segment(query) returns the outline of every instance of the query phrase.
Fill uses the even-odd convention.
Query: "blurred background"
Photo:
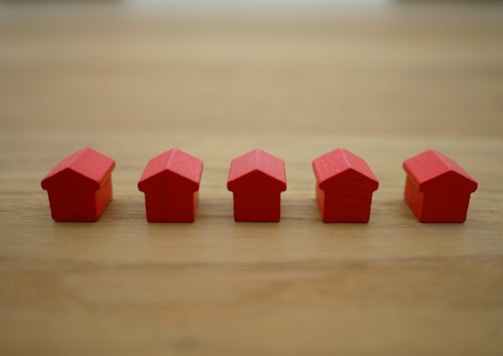
[[[503,133],[503,84],[502,7],[494,2],[466,1],[427,2],[378,0],[340,1],[267,0],[219,1],[202,0],[180,1],[168,0],[86,1],[18,1],[0,1],[0,101],[2,130],[27,126],[48,129],[94,130],[98,126],[103,129],[146,130],[159,129],[231,132],[259,132],[267,130],[349,133],[499,135]]]
[[[503,128],[503,8],[500,2],[462,1],[304,1],[300,0],[214,1],[0,1],[0,328],[0,354],[96,355],[135,354],[222,355],[438,354],[457,355],[499,354],[503,348],[501,323],[503,266],[501,237]],[[114,200],[98,224],[55,224],[50,219],[46,193],[40,188],[40,180],[60,159],[86,145],[94,148],[118,161],[114,176]],[[428,148],[435,148],[456,160],[480,182],[465,225],[419,224],[403,200],[403,160]],[[336,147],[344,147],[367,160],[381,185],[373,197],[371,224],[321,224],[314,197],[312,159]],[[197,221],[193,224],[146,224],[143,194],[136,187],[147,160],[175,146],[205,161]],[[282,195],[282,223],[273,225],[235,224],[232,218],[232,194],[225,189],[230,159],[258,146],[286,160],[289,190]]]

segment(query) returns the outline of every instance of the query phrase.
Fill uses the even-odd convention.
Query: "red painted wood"
[[[235,221],[262,222],[279,222],[281,215],[281,206],[280,193],[286,190],[286,174],[284,161],[260,149],[256,149],[236,158],[231,163],[227,183],[228,190],[233,191],[234,201],[234,217]]]
[[[112,185],[111,174],[116,165],[114,160],[90,148],[84,148],[62,160],[57,166],[46,175],[41,182],[42,188],[48,192],[52,218],[56,221],[93,222],[98,220],[112,199]]]
[[[463,223],[466,219],[470,196],[477,188],[478,184],[459,164],[450,158],[434,150],[428,150],[413,157],[403,162],[403,167],[407,174],[404,195],[405,200],[420,222],[429,223],[437,222],[452,223]]]
[[[177,149],[171,149],[151,159],[148,163],[138,183],[138,189],[145,193],[146,213],[147,220],[150,222],[194,222],[198,203],[198,194],[203,168],[203,162],[199,159]]]
[[[372,194],[377,189],[379,184],[377,179],[368,165],[363,159],[344,149],[340,148],[323,155],[315,159],[312,163],[313,170],[316,178],[316,199],[323,222],[360,222],[365,223],[369,221],[372,198]]]

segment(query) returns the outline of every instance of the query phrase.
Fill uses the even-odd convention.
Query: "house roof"
[[[230,191],[238,190],[250,182],[264,182],[260,177],[267,179],[269,184],[273,185],[278,191],[282,191],[286,190],[286,174],[284,161],[260,149],[256,149],[247,153],[232,160],[229,171],[227,186]]]
[[[330,190],[332,186],[339,185],[342,181],[354,183],[361,187],[374,191],[378,188],[378,181],[369,166],[363,159],[344,149],[338,148],[323,155],[315,159],[312,163],[313,170],[319,187],[323,190]]]
[[[171,149],[151,159],[148,163],[142,175],[138,184],[139,189],[142,191],[148,186],[149,182],[161,178],[162,174],[169,173],[176,177],[183,179],[188,184],[189,190],[198,191],[203,169],[203,161],[184,152],[178,149]]]
[[[449,180],[456,179],[456,186],[461,187],[470,192],[477,190],[477,183],[458,163],[446,156],[434,150],[428,150],[408,159],[403,162],[403,168],[416,185],[422,191],[442,181],[447,180],[449,185]]]
[[[41,183],[43,189],[48,189],[57,184],[57,180],[62,179],[66,179],[66,177],[75,175],[79,177],[88,185],[94,189],[99,189],[115,167],[115,161],[111,158],[102,154],[101,153],[90,148],[86,147],[65,158],[52,170],[45,176]]]

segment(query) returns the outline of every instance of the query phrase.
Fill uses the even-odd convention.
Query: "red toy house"
[[[90,148],[84,148],[65,158],[42,180],[41,185],[43,189],[48,191],[52,218],[56,221],[93,222],[98,220],[112,199],[112,187],[111,174],[115,166],[114,160]]]
[[[231,163],[227,183],[228,190],[232,191],[234,196],[234,221],[263,222],[278,222],[280,219],[281,202],[280,193],[286,190],[286,178],[285,165],[282,160],[260,149],[256,149],[252,151],[234,159]]]
[[[465,221],[469,202],[470,196],[477,188],[477,183],[458,163],[434,150],[429,150],[404,161],[403,167],[407,174],[404,197],[406,201],[420,222],[428,223],[435,222],[445,222],[460,223]]]
[[[194,222],[198,201],[198,194],[203,168],[203,162],[200,160],[178,149],[171,149],[151,159],[148,163],[138,183],[138,189],[145,193],[146,211],[147,220],[150,222]]]
[[[312,163],[313,170],[317,181],[316,188],[316,197],[321,216],[324,222],[358,222],[365,223],[369,221],[372,196],[373,192],[378,189],[378,181],[366,162],[361,158],[344,149],[336,149],[315,159]]]

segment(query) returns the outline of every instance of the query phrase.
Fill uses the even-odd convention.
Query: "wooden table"
[[[35,354],[60,355],[201,355],[361,355],[497,355],[503,351],[503,45],[503,8],[498,6],[345,8],[291,10],[185,9],[158,10],[120,6],[72,8],[3,6],[0,11],[0,347],[1,355]],[[54,223],[50,217],[47,197],[39,181],[60,159],[86,145],[113,157],[118,163],[113,175],[115,197],[99,223]],[[472,198],[466,224],[420,224],[402,199],[405,176],[401,166],[404,159],[432,147],[454,158],[480,182]],[[344,147],[367,159],[380,181],[369,224],[322,224],[315,204],[312,159],[336,147]],[[205,160],[196,222],[192,224],[148,224],[145,219],[144,198],[135,186],[149,158],[175,146]],[[276,224],[234,223],[232,216],[232,196],[225,186],[230,159],[258,146],[286,160],[288,189],[282,196],[282,221]]]

